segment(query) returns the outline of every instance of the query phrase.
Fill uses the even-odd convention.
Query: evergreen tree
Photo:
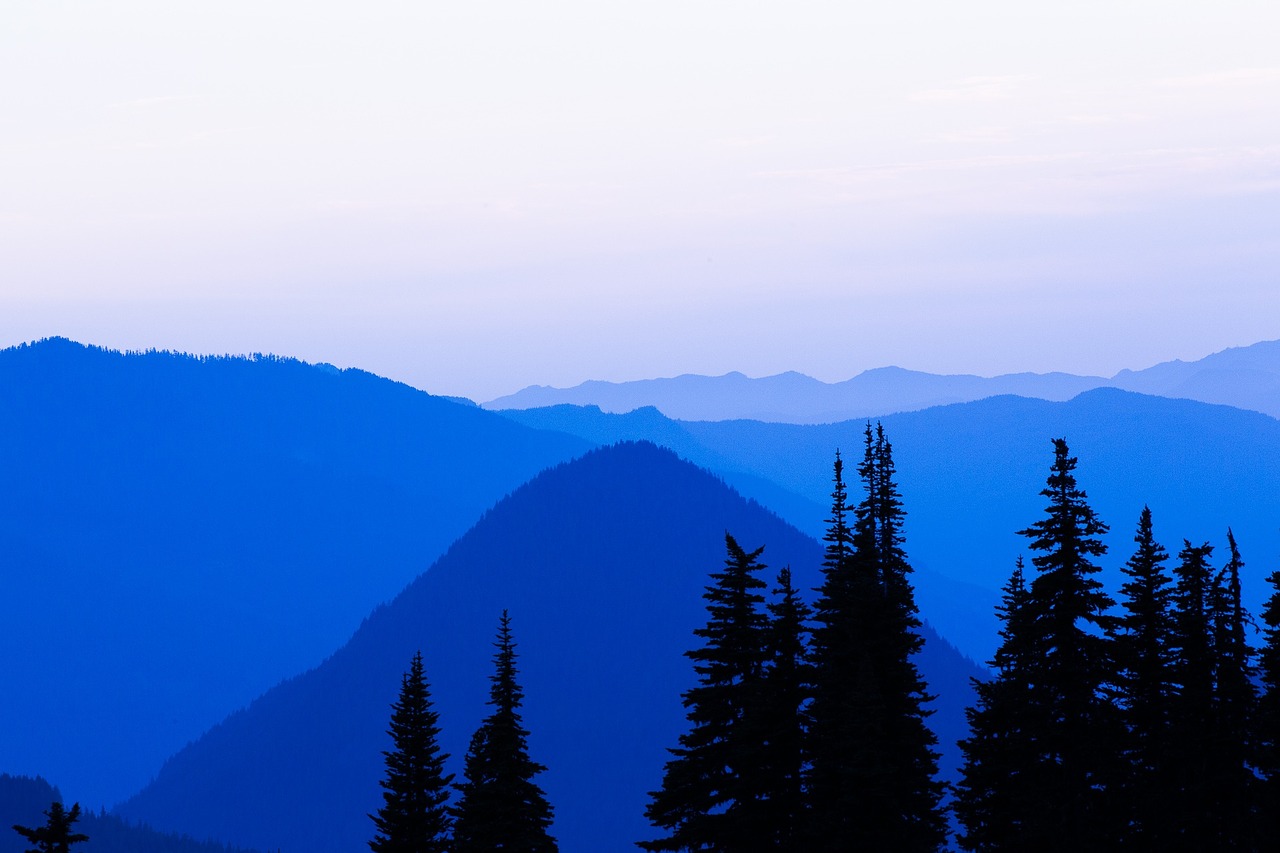
[[[78,803],[74,804],[69,811],[65,810],[61,802],[54,801],[44,813],[47,818],[46,825],[38,828],[30,828],[15,824],[12,828],[33,845],[26,853],[69,853],[70,847],[75,844],[88,841],[88,835],[73,832],[72,827],[79,819],[81,811]]]
[[[1263,642],[1257,662],[1262,689],[1253,723],[1253,736],[1256,744],[1255,759],[1260,781],[1257,799],[1257,808],[1260,820],[1258,834],[1259,838],[1280,837],[1280,571],[1273,571],[1266,579],[1272,590],[1262,612]]]
[[[923,644],[902,538],[903,508],[895,481],[891,447],[881,427],[865,429],[864,458],[859,468],[864,495],[854,510],[854,525],[850,528],[842,462],[837,455],[832,505],[814,635],[814,698],[810,709],[809,848],[817,851],[860,849],[936,850],[945,842],[946,822],[940,803],[943,786],[936,780],[936,739],[924,722],[930,697],[912,658]]]
[[[374,853],[444,853],[449,849],[448,836],[451,820],[447,805],[449,785],[454,777],[444,773],[444,764],[448,757],[439,750],[438,716],[431,706],[421,653],[417,652],[412,660],[409,672],[404,675],[398,700],[393,703],[389,729],[394,748],[385,752],[386,777],[382,782],[384,805],[372,817],[378,834],[368,844]]]
[[[682,696],[691,729],[679,737],[679,746],[670,750],[673,758],[667,762],[661,789],[653,793],[645,814],[652,824],[669,832],[665,838],[638,843],[648,851],[716,851],[720,853],[750,853],[765,848],[777,834],[765,805],[768,794],[764,780],[768,751],[762,743],[762,694],[769,625],[761,609],[765,584],[758,576],[763,548],[747,553],[731,535],[726,534],[727,557],[723,571],[713,574],[703,596],[707,602],[708,622],[694,633],[705,642],[701,648],[685,653],[693,661],[698,684]]]
[[[1014,798],[969,791],[970,804],[964,807],[968,843],[983,849],[984,820],[996,835],[1017,831],[1012,849],[1071,851],[1107,848],[1120,833],[1105,797],[1115,771],[1113,755],[1119,743],[1117,714],[1104,689],[1110,673],[1106,635],[1112,624],[1106,613],[1112,602],[1094,576],[1100,569],[1093,561],[1107,550],[1099,537],[1108,530],[1090,507],[1073,474],[1077,464],[1063,439],[1056,439],[1054,461],[1042,496],[1049,500],[1043,518],[1019,533],[1028,537],[1037,573],[1017,602],[1016,669],[1010,679],[997,679],[985,705],[980,701],[973,718],[984,726],[970,738],[965,783],[974,788],[995,768],[982,755],[996,741],[1012,742],[1019,784]],[[1002,704],[1023,710],[1020,719]]]
[[[1233,532],[1229,529],[1227,535],[1229,560],[1215,578],[1212,609],[1215,654],[1214,719],[1209,735],[1214,778],[1212,784],[1215,800],[1212,809],[1218,849],[1248,849],[1252,847],[1253,813],[1256,779],[1251,765],[1254,749],[1251,727],[1257,699],[1251,663],[1252,651],[1247,643],[1246,628],[1249,618],[1243,607],[1240,572],[1244,565]]]
[[[1214,725],[1215,659],[1213,620],[1214,587],[1210,563],[1213,548],[1210,544],[1194,545],[1185,540],[1175,569],[1174,620],[1175,676],[1179,689],[1171,708],[1171,732],[1178,749],[1170,753],[1170,779],[1175,789],[1167,814],[1168,828],[1183,849],[1216,849],[1216,822],[1210,814],[1217,799],[1212,780],[1215,762],[1211,734]]]
[[[989,664],[994,674],[989,681],[973,680],[978,703],[965,711],[972,733],[959,743],[964,757],[953,809],[965,831],[957,838],[964,850],[1021,851],[1035,849],[1033,833],[1037,831],[1034,820],[1027,821],[1037,810],[1034,792],[1043,787],[1040,781],[1042,757],[1037,753],[1034,734],[1044,723],[1035,716],[1044,709],[1031,674],[1037,662],[1038,651],[1033,645],[1023,558],[1019,557],[996,611],[1002,622],[1000,645]]]
[[[805,798],[803,787],[805,732],[803,721],[810,688],[810,678],[805,637],[810,612],[793,587],[789,567],[779,573],[774,601],[768,605],[770,620],[766,629],[766,665],[756,718],[760,725],[759,737],[764,751],[762,766],[762,821],[772,833],[764,843],[767,849],[781,851],[804,851]]]
[[[530,759],[527,747],[528,734],[519,712],[524,695],[517,681],[516,657],[508,613],[504,609],[500,621],[488,704],[494,708],[473,736],[464,763],[464,781],[456,786],[460,796],[454,812],[454,853],[491,853],[495,851],[518,851],[522,853],[554,853],[558,848],[549,831],[552,820],[552,808],[533,779],[546,768]]]
[[[1116,671],[1116,687],[1125,734],[1124,767],[1117,799],[1127,818],[1126,836],[1143,839],[1144,845],[1153,846],[1163,840],[1170,794],[1167,763],[1174,746],[1170,738],[1169,709],[1178,688],[1174,680],[1174,651],[1171,645],[1173,630],[1171,611],[1172,580],[1164,568],[1169,554],[1154,538],[1151,510],[1143,507],[1134,541],[1137,547],[1122,571],[1129,577],[1121,590],[1124,611],[1118,620],[1112,644]]]

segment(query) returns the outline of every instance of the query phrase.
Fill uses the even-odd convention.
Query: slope
[[[746,501],[713,476],[650,444],[626,444],[598,450],[538,477],[497,506],[394,601],[374,612],[347,645],[317,669],[284,683],[174,757],[154,782],[119,810],[127,816],[245,844],[319,853],[358,849],[368,837],[377,796],[388,711],[410,657],[420,648],[455,771],[470,733],[482,716],[497,616],[506,607],[513,615],[533,758],[551,767],[542,781],[557,811],[555,831],[566,853],[624,851],[650,832],[641,816],[647,792],[658,786],[666,752],[684,727],[679,693],[692,682],[692,670],[682,654],[694,641],[691,631],[706,619],[701,594],[709,572],[723,565],[725,530],[752,546],[766,544],[765,559],[774,570],[790,563],[801,589],[816,586],[819,545],[756,504]],[[963,728],[962,708],[969,700],[968,677],[979,671],[932,633],[921,663],[941,699],[935,721],[944,738],[951,741]]]
[[[375,376],[268,357],[199,359],[167,353],[123,354],[54,339],[0,353],[0,580],[0,683],[11,698],[0,705],[0,770],[57,778],[70,798],[96,808],[139,788],[174,750],[282,678],[313,665],[347,638],[370,608],[394,595],[495,501],[543,468],[585,451],[586,441],[533,430],[472,407],[460,406]]]

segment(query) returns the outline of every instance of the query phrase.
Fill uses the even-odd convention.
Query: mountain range
[[[606,413],[624,413],[651,405],[669,417],[689,421],[714,421],[744,419],[784,423],[817,424],[888,415],[1004,395],[1014,395],[1052,401],[1066,401],[1087,390],[1109,387],[1152,395],[1228,405],[1280,417],[1280,340],[1221,351],[1194,362],[1168,361],[1143,370],[1123,370],[1109,378],[1058,373],[1019,373],[988,377],[972,375],[941,375],[890,367],[871,369],[843,382],[827,383],[793,371],[755,379],[736,372],[714,377],[688,374],[675,377],[624,382],[589,381],[567,389],[536,385],[483,404],[488,409],[528,409],[564,404],[597,406]]]
[[[554,832],[564,853],[621,853],[652,832],[642,817],[648,791],[658,788],[667,751],[686,727],[680,693],[693,683],[692,664],[682,653],[701,643],[691,632],[707,620],[702,590],[724,563],[726,530],[751,547],[763,545],[771,573],[789,564],[801,590],[818,586],[821,547],[764,508],[739,496],[717,478],[649,443],[606,447],[542,474],[501,502],[390,604],[376,610],[349,642],[319,667],[274,689],[169,760],[152,784],[117,810],[127,818],[245,845],[329,853],[360,848],[371,834],[367,814],[377,807],[389,708],[411,657],[421,649],[452,770],[458,773],[468,737],[483,715],[498,615],[509,609],[516,640],[532,758],[550,767],[541,782],[557,811]],[[955,740],[965,731],[963,709],[973,698],[968,680],[982,671],[929,629],[919,663],[938,699],[932,722],[945,746],[947,768],[956,765]]]
[[[0,681],[12,699],[0,705],[0,771],[57,778],[73,799],[93,808],[135,794],[121,812],[173,830],[267,848],[310,849],[325,838],[271,832],[273,796],[310,815],[325,801],[347,821],[332,837],[362,845],[367,825],[324,790],[337,790],[365,812],[373,808],[388,706],[411,654],[421,646],[440,702],[456,766],[481,709],[496,614],[510,606],[526,667],[530,722],[561,817],[557,827],[581,851],[645,832],[638,809],[682,723],[677,699],[690,674],[682,656],[701,617],[700,585],[723,558],[723,532],[766,547],[771,566],[792,565],[801,589],[811,589],[836,448],[856,461],[866,420],[816,425],[673,420],[652,407],[617,415],[581,405],[494,413],[364,373],[274,357],[202,358],[155,352],[123,354],[56,339],[0,352],[0,581]],[[971,660],[986,660],[995,642],[995,594],[1026,542],[1014,533],[1040,517],[1053,437],[1066,436],[1080,460],[1079,481],[1111,530],[1105,571],[1114,592],[1141,506],[1152,505],[1158,537],[1175,552],[1183,538],[1220,542],[1231,525],[1246,557],[1245,597],[1255,613],[1280,550],[1280,420],[1239,408],[1098,388],[1059,402],[1004,396],[885,417],[907,512],[907,542],[923,617]],[[949,745],[962,730],[969,676],[981,671],[935,637],[928,675],[940,698],[936,724]],[[638,743],[619,747],[601,733],[577,747],[566,721],[588,730],[575,708],[600,711],[611,696],[622,704],[672,703],[626,715]],[[584,653],[571,617],[627,646],[635,667],[655,666],[643,690],[621,683],[600,649]],[[598,751],[621,748],[619,787],[587,785]],[[582,454],[621,441],[644,441],[669,448],[713,477],[645,444]],[[580,614],[590,604],[617,610],[616,627]],[[574,692],[573,677],[595,677],[600,698]],[[537,659],[549,649],[572,669]]]

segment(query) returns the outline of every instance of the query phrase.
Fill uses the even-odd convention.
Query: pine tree
[[[988,681],[973,680],[978,703],[965,711],[972,733],[959,743],[964,757],[953,809],[965,831],[957,838],[964,850],[1021,851],[1035,849],[1034,834],[1038,828],[1027,818],[1036,814],[1035,792],[1043,786],[1040,782],[1042,756],[1037,753],[1034,734],[1045,723],[1036,716],[1043,711],[1045,703],[1036,696],[1038,686],[1031,677],[1040,652],[1033,646],[1023,559],[1019,557],[996,610],[1003,623],[1000,632],[1001,643],[989,664],[994,676]]]
[[[637,843],[648,851],[714,850],[720,853],[752,853],[777,831],[769,827],[769,810],[762,806],[768,794],[763,779],[767,753],[761,742],[761,707],[768,628],[762,609],[764,583],[757,575],[763,567],[758,560],[763,548],[747,553],[731,535],[725,534],[727,557],[723,571],[713,574],[703,596],[707,602],[708,622],[694,633],[705,642],[701,648],[685,653],[693,661],[698,684],[682,696],[691,729],[681,736],[666,765],[661,789],[653,793],[645,814],[652,824],[669,832],[665,838]]]
[[[913,659],[923,642],[902,541],[903,506],[895,481],[892,449],[882,427],[866,425],[863,460],[859,469],[864,495],[854,510],[854,524],[850,530],[842,463],[837,455],[832,508],[814,638],[815,686],[810,715],[810,849],[821,851],[855,849],[937,850],[946,840],[946,819],[940,804],[943,787],[936,779],[936,738],[925,724],[930,697]]]
[[[1123,608],[1112,642],[1116,671],[1116,688],[1125,735],[1124,764],[1117,800],[1127,819],[1125,833],[1151,847],[1166,837],[1164,830],[1170,796],[1167,763],[1174,745],[1170,737],[1169,709],[1176,693],[1171,606],[1172,580],[1164,568],[1168,553],[1154,538],[1151,510],[1143,507],[1134,541],[1138,545],[1123,570],[1129,578],[1122,588]]]
[[[1171,706],[1171,735],[1180,748],[1170,753],[1170,779],[1174,786],[1174,794],[1167,812],[1168,828],[1183,849],[1215,849],[1217,835],[1211,813],[1217,800],[1212,781],[1214,761],[1210,736],[1214,724],[1215,662],[1213,619],[1213,582],[1210,561],[1214,546],[1207,543],[1196,546],[1185,540],[1175,569],[1174,620],[1175,676],[1179,689]]]
[[[524,695],[517,681],[516,656],[508,613],[504,609],[500,621],[488,704],[494,709],[473,735],[464,763],[464,782],[455,786],[460,796],[454,812],[454,853],[491,853],[495,851],[518,851],[522,853],[553,853],[559,848],[548,832],[552,821],[552,808],[533,779],[547,768],[529,759],[527,745],[528,734],[519,712]]]
[[[785,567],[779,574],[773,600],[767,607],[770,619],[766,629],[766,664],[757,713],[752,715],[759,723],[759,736],[763,749],[761,819],[772,835],[761,843],[769,851],[804,851],[805,799],[803,785],[805,734],[803,719],[810,691],[810,677],[805,638],[810,611],[793,588],[790,569]]]
[[[12,828],[34,846],[25,853],[68,853],[72,845],[90,840],[86,834],[72,832],[72,827],[79,819],[81,811],[78,803],[74,804],[69,811],[65,810],[61,802],[54,801],[44,813],[48,819],[43,827],[30,828],[15,824]]]
[[[1253,813],[1256,779],[1251,765],[1254,749],[1251,727],[1257,699],[1251,662],[1252,652],[1247,642],[1246,628],[1249,618],[1242,604],[1241,571],[1244,565],[1233,532],[1229,529],[1227,535],[1229,560],[1216,576],[1211,597],[1214,638],[1215,670],[1213,726],[1209,734],[1214,773],[1213,788],[1216,801],[1211,814],[1215,822],[1218,849],[1248,849],[1252,847]]]
[[[1036,572],[1017,608],[1019,669],[1015,678],[1004,682],[1017,697],[1009,702],[1024,709],[1020,720],[999,706],[1000,694],[993,691],[991,704],[974,709],[987,728],[971,737],[970,764],[981,763],[981,748],[993,740],[1009,739],[1018,746],[1019,782],[1016,798],[993,798],[989,808],[978,808],[983,795],[972,792],[974,825],[966,824],[967,839],[980,839],[984,812],[996,811],[990,819],[996,827],[1016,828],[1018,849],[1075,851],[1106,848],[1120,834],[1107,805],[1106,791],[1114,782],[1114,753],[1120,741],[1116,711],[1104,691],[1110,672],[1106,635],[1112,625],[1106,611],[1113,603],[1094,576],[1100,569],[1093,561],[1107,551],[1100,537],[1108,527],[1096,516],[1074,476],[1077,460],[1070,456],[1065,440],[1055,439],[1055,458],[1042,496],[1049,500],[1043,518],[1019,533],[1029,538]],[[985,770],[966,768],[966,778],[976,784]],[[996,728],[994,724],[1012,726],[1008,731]]]
[[[440,752],[438,716],[431,706],[421,653],[417,652],[412,660],[410,670],[403,676],[399,698],[393,705],[388,733],[392,739],[394,748],[383,753],[386,766],[386,777],[382,782],[384,804],[372,818],[378,834],[368,844],[374,853],[444,853],[449,849],[448,834],[451,822],[448,806],[448,787],[454,776],[445,774],[444,765],[448,756]]]
[[[1258,668],[1262,689],[1253,723],[1253,736],[1256,744],[1255,761],[1260,780],[1257,796],[1257,810],[1260,820],[1258,831],[1259,838],[1274,838],[1280,836],[1280,571],[1273,571],[1266,579],[1272,590],[1262,611],[1263,641],[1258,660]]]

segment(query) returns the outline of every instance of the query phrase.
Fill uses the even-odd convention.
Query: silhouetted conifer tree
[[[1175,569],[1174,620],[1175,675],[1179,690],[1171,707],[1171,733],[1178,748],[1170,753],[1170,780],[1175,787],[1167,814],[1168,828],[1182,849],[1216,849],[1216,820],[1209,814],[1218,798],[1213,788],[1214,764],[1212,731],[1215,721],[1215,660],[1213,613],[1214,587],[1210,563],[1213,547],[1207,543],[1196,546],[1185,540]]]
[[[1125,837],[1142,839],[1141,846],[1153,847],[1166,838],[1167,809],[1171,794],[1167,770],[1169,757],[1175,746],[1170,737],[1169,709],[1176,692],[1171,605],[1172,580],[1163,565],[1169,559],[1165,548],[1155,541],[1150,508],[1143,507],[1134,541],[1137,547],[1123,569],[1128,578],[1121,590],[1123,613],[1118,619],[1112,645],[1116,669],[1115,684],[1124,730],[1123,769],[1114,798],[1126,818]]]
[[[1039,652],[1033,645],[1023,559],[1019,557],[996,610],[1003,623],[999,633],[1001,642],[990,664],[994,676],[988,681],[973,680],[978,703],[965,711],[971,730],[969,737],[959,742],[964,758],[953,808],[964,830],[958,839],[963,849],[989,851],[1021,851],[1034,849],[1032,834],[1040,830],[1034,820],[1027,822],[1039,804],[1032,799],[1043,784],[1037,780],[1044,758],[1038,754],[1034,732],[1043,724],[1036,715],[1043,712],[1045,703],[1036,696],[1038,686],[1031,677]]]
[[[1244,565],[1233,532],[1229,529],[1227,534],[1229,560],[1215,578],[1212,606],[1215,658],[1214,723],[1208,737],[1214,769],[1212,815],[1217,825],[1217,849],[1253,849],[1253,818],[1256,777],[1251,766],[1254,750],[1251,725],[1257,699],[1251,663],[1252,651],[1247,643],[1246,628],[1249,618],[1243,607],[1240,572]]]
[[[1017,609],[1020,674],[1007,684],[1026,710],[1021,722],[995,705],[976,709],[992,725],[971,739],[969,763],[981,762],[981,746],[1006,736],[995,724],[1015,725],[1017,737],[1026,739],[1017,800],[995,800],[983,809],[969,808],[975,820],[994,809],[997,825],[1017,828],[1019,850],[1072,851],[1107,848],[1120,835],[1105,794],[1116,773],[1114,754],[1120,742],[1116,710],[1103,689],[1111,676],[1106,635],[1112,623],[1106,612],[1113,603],[1094,576],[1100,569],[1093,561],[1107,551],[1099,537],[1108,529],[1096,516],[1074,476],[1077,460],[1070,456],[1065,440],[1056,439],[1054,460],[1043,496],[1049,500],[1043,518],[1019,533],[1029,537],[1036,574]],[[969,844],[979,840],[982,824],[966,825]],[[983,771],[966,769],[966,778],[975,784]]]
[[[679,746],[670,750],[673,758],[667,762],[661,789],[653,793],[645,814],[651,822],[669,833],[665,838],[637,843],[648,851],[714,850],[720,853],[748,853],[766,848],[776,832],[766,802],[765,770],[768,752],[762,743],[762,694],[769,630],[762,608],[764,583],[757,575],[763,567],[758,560],[763,548],[748,553],[726,533],[727,557],[723,571],[713,574],[703,597],[707,602],[708,622],[694,634],[705,641],[701,648],[685,653],[693,661],[698,683],[684,694],[683,702],[691,728],[679,738]]]
[[[368,844],[374,853],[444,853],[449,849],[448,836],[451,821],[448,805],[448,789],[453,777],[444,773],[444,764],[448,757],[440,751],[438,744],[439,730],[437,713],[432,709],[420,651],[413,658],[408,672],[403,677],[398,700],[393,704],[388,733],[393,740],[393,749],[385,752],[386,778],[381,781],[384,803],[376,815],[371,815],[378,833]]]
[[[33,845],[26,853],[68,853],[72,845],[90,840],[86,834],[72,832],[72,826],[79,819],[81,811],[78,803],[74,804],[70,810],[65,810],[61,802],[54,801],[44,813],[48,819],[43,827],[30,828],[15,824],[12,828]]]
[[[766,849],[780,851],[804,851],[805,799],[803,786],[805,731],[803,721],[811,682],[805,639],[810,612],[792,585],[790,568],[783,568],[779,574],[773,600],[768,606],[770,620],[766,630],[766,665],[756,718],[760,726],[759,736],[764,750],[762,765],[762,799],[763,821],[772,834],[765,845]]]
[[[864,493],[850,530],[842,463],[837,455],[832,507],[814,637],[814,698],[810,710],[809,849],[821,851],[856,849],[937,850],[946,840],[946,822],[940,803],[943,787],[936,777],[936,738],[924,723],[930,697],[912,657],[923,645],[909,574],[911,570],[902,547],[902,504],[895,481],[892,449],[881,426],[867,425],[860,475]]]
[[[1263,641],[1258,661],[1259,676],[1263,688],[1254,720],[1253,732],[1256,743],[1256,766],[1261,779],[1257,799],[1259,821],[1258,838],[1280,838],[1280,571],[1274,571],[1266,577],[1272,590],[1262,611]]]
[[[517,681],[516,657],[508,613],[504,610],[500,620],[489,700],[493,710],[472,737],[464,765],[464,781],[456,786],[460,796],[454,812],[454,853],[491,853],[495,851],[518,851],[522,853],[553,853],[559,848],[548,832],[552,821],[552,808],[533,778],[547,768],[529,759],[527,745],[528,734],[519,712],[524,695]]]

